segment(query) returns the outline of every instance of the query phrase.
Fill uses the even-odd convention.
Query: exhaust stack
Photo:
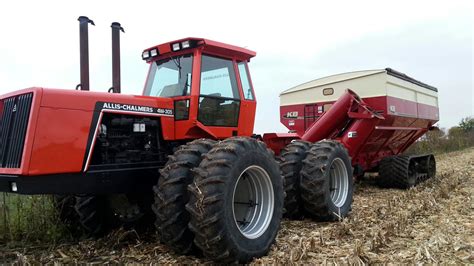
[[[118,22],[114,22],[111,24],[112,32],[112,80],[113,84],[111,90],[115,93],[120,93],[121,91],[121,87],[120,54],[120,31],[124,32],[124,30]]]
[[[76,85],[76,90],[79,89],[89,91],[89,58],[88,35],[88,25],[89,23],[95,26],[94,22],[86,16],[79,16],[78,20],[80,24],[80,84]]]

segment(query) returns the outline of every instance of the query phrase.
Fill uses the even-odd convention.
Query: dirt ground
[[[311,220],[295,221],[284,220],[276,242],[267,256],[254,260],[252,264],[286,263],[318,263],[343,264],[388,263],[437,263],[470,264],[474,263],[474,223],[473,219],[474,201],[474,148],[438,156],[438,174],[436,178],[427,181],[413,189],[408,190],[382,189],[375,186],[372,179],[368,178],[357,183],[353,209],[349,217],[342,222],[330,223],[318,223]],[[170,252],[165,246],[157,244],[154,237],[140,238],[134,232],[118,231],[99,240],[86,240],[74,243],[59,243],[53,246],[34,243],[19,245],[15,247],[0,247],[0,262],[13,263],[184,263],[205,263],[209,261],[191,256],[180,256]]]

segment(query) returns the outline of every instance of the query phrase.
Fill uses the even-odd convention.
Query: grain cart
[[[186,38],[153,46],[143,51],[142,59],[150,65],[142,96],[121,95],[120,75],[119,34],[122,29],[119,23],[112,23],[112,86],[107,93],[89,91],[88,48],[88,25],[94,23],[86,17],[80,17],[81,82],[74,91],[37,87],[16,91],[0,96],[0,191],[23,194],[53,194],[61,218],[71,229],[79,225],[90,234],[101,235],[118,225],[140,228],[154,220],[161,241],[177,252],[184,253],[200,250],[208,257],[219,262],[246,262],[267,253],[277,234],[284,207],[285,189],[287,214],[304,209],[315,217],[330,220],[347,215],[352,199],[352,171],[359,175],[365,170],[386,169],[385,179],[405,183],[405,165],[411,175],[428,175],[434,160],[430,157],[388,157],[398,154],[432,125],[436,119],[421,120],[417,117],[398,120],[400,109],[393,110],[387,96],[379,102],[362,101],[354,92],[333,88],[332,98],[324,98],[324,102],[333,105],[306,128],[290,128],[294,133],[265,134],[262,141],[253,133],[256,99],[247,64],[256,54],[251,50],[201,38]],[[299,107],[281,106],[285,115],[282,122],[300,123]],[[312,103],[321,104],[316,92],[310,99]],[[402,176],[389,176],[393,167]],[[274,152],[279,155],[280,166],[275,159]]]
[[[285,181],[286,198],[285,200],[286,216],[295,218],[300,217],[305,213],[321,220],[336,220],[347,215],[351,207],[352,197],[352,176],[361,176],[366,172],[378,172],[380,185],[387,187],[410,188],[422,180],[435,176],[436,164],[434,156],[430,154],[412,156],[400,155],[416,140],[433,127],[439,118],[438,110],[437,89],[390,68],[385,69],[353,72],[325,77],[308,82],[282,92],[280,96],[281,103],[280,112],[281,123],[287,127],[291,133],[280,134],[276,133],[264,134],[263,139],[281,158],[281,168]]]

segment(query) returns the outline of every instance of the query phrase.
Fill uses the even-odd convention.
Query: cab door
[[[203,54],[201,64],[200,91],[199,100],[198,119],[203,125],[211,127],[228,127],[237,129],[238,125],[241,100],[239,90],[235,73],[233,61],[231,60]]]
[[[237,80],[239,85],[241,89],[241,107],[239,119],[239,135],[244,136],[250,136],[254,133],[253,131],[255,119],[256,109],[256,101],[254,92],[251,80],[250,72],[246,61],[238,61],[237,64],[237,73],[238,77]]]

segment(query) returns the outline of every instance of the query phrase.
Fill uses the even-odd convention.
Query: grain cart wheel
[[[188,223],[190,219],[189,214],[184,207],[188,202],[189,198],[187,188],[194,178],[192,171],[193,168],[198,166],[202,159],[202,155],[207,153],[217,141],[206,139],[198,139],[181,146],[178,149],[173,155],[169,156],[169,159],[164,168],[159,171],[161,175],[156,186],[154,187],[155,197],[155,202],[153,206],[153,210],[156,215],[156,225],[161,241],[166,244],[176,252],[183,254],[189,253],[194,247],[193,243],[194,235],[188,228]]]
[[[191,215],[190,228],[195,234],[194,242],[203,252],[206,256],[218,262],[226,263],[235,262],[243,263],[267,254],[277,234],[281,219],[283,207],[283,183],[278,166],[271,151],[267,149],[264,143],[254,139],[242,137],[233,137],[216,144],[213,149],[206,154],[199,167],[195,169],[195,179],[189,187],[190,195],[190,200],[186,207]]]
[[[94,236],[99,236],[107,233],[112,229],[122,226],[128,229],[133,228],[139,230],[143,229],[150,218],[148,209],[151,204],[148,200],[148,195],[122,194],[112,194],[110,195],[99,195],[101,196],[90,195],[76,196],[75,210],[78,215],[80,223],[87,233]]]
[[[379,164],[379,177],[378,181],[380,186],[388,188],[400,188],[404,189],[412,187],[416,185],[417,181],[415,164],[414,160],[410,160],[409,156],[400,155],[398,156],[393,156],[387,157],[381,160]]]
[[[82,233],[81,226],[79,222],[79,217],[76,211],[75,212],[75,207],[76,199],[74,195],[53,195],[52,198],[53,205],[56,210],[59,219],[71,234],[73,236],[78,236]]]
[[[315,218],[322,221],[331,221],[338,220],[346,216],[350,212],[353,196],[353,171],[351,165],[351,160],[345,147],[337,141],[329,140],[324,140],[313,144],[307,154],[306,158],[303,162],[303,167],[301,172],[300,187],[303,206],[307,212]]]
[[[306,153],[312,143],[300,140],[295,140],[286,146],[282,151],[280,155],[280,168],[284,181],[284,188],[286,194],[284,204],[285,212],[284,216],[291,219],[298,219],[302,217],[302,204],[300,194],[299,182],[300,178],[300,172],[302,168],[303,161],[306,157]]]

